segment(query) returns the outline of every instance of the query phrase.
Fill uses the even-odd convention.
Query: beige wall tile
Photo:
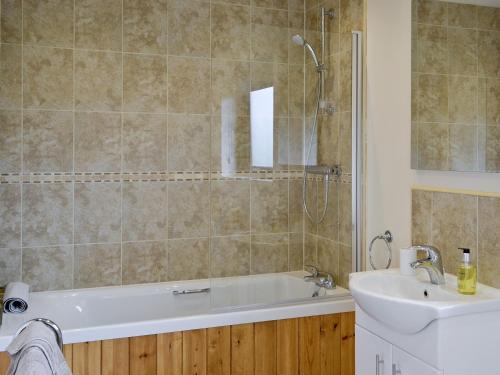
[[[167,50],[167,0],[123,0],[123,24],[124,50],[128,52],[154,53],[161,54],[166,54]]]
[[[478,26],[483,29],[500,30],[500,8],[477,6],[478,18]]]
[[[0,44],[0,108],[16,109],[21,107],[22,94],[21,91],[21,79],[22,73],[21,69],[22,51],[20,46],[14,45]]]
[[[162,240],[167,238],[167,187],[166,182],[124,182],[122,187],[123,191],[122,216],[122,240],[127,241]]]
[[[302,201],[303,187],[303,183],[301,179],[299,180],[291,179],[289,182],[289,228],[290,232],[301,233],[303,232],[303,223],[304,217]]]
[[[352,184],[348,183],[341,183],[338,185],[339,197],[339,214],[338,212],[339,220],[339,242],[342,244],[351,246],[352,240]]]
[[[208,278],[209,266],[209,242],[208,238],[201,238],[199,239],[191,239],[169,240],[168,243],[168,280],[204,279]]]
[[[121,114],[107,113],[75,112],[75,156],[75,171],[80,172],[119,172],[121,169]]]
[[[449,131],[449,140],[450,144],[449,157],[449,166],[451,170],[458,171],[472,171],[478,169],[478,141],[477,136],[478,130],[476,126],[466,125],[451,125]]]
[[[167,167],[167,115],[137,114],[124,114],[123,125],[123,171],[164,171]]]
[[[288,43],[288,62],[291,64],[296,64],[303,65],[304,61],[304,49],[294,43],[292,39],[292,36],[303,33],[304,31],[305,17],[303,12],[291,12],[290,10],[289,15]]]
[[[212,110],[213,114],[219,114],[231,116],[249,116],[249,110],[250,74],[250,63],[234,61],[213,61],[211,78],[212,82]]]
[[[167,72],[166,57],[147,55],[140,55],[124,54],[123,99],[123,106],[124,111],[152,112],[165,112],[167,107],[167,87],[166,80]]]
[[[486,197],[479,197],[478,208],[478,245],[479,243],[478,271],[479,281],[488,285],[498,288],[500,287],[500,275],[498,271],[498,267],[500,263],[500,198]]]
[[[335,281],[338,281],[339,277],[339,246],[337,242],[326,239],[322,237],[318,237],[318,263],[320,270],[325,271],[331,273],[334,277]]]
[[[318,235],[330,240],[338,241],[339,229],[339,213],[338,206],[339,208],[338,182],[329,182],[328,187],[328,202],[326,214],[322,222],[318,224]],[[324,208],[325,202],[324,184],[320,183],[318,187],[318,212],[321,216]]]
[[[432,192],[420,190],[412,190],[412,244],[416,245],[421,244],[431,244],[431,228],[432,206]]]
[[[22,141],[21,120],[21,111],[0,110],[0,173],[21,173],[21,167]]]
[[[500,77],[500,37],[498,31],[486,31],[480,30],[478,37],[478,53],[479,71],[479,75],[491,77]]]
[[[168,49],[169,55],[187,56],[206,57],[210,57],[210,6],[209,2],[202,0],[170,0],[168,3]]]
[[[347,112],[351,111],[352,95],[352,53],[349,51],[344,51],[339,54],[339,67],[338,88],[339,92],[338,97],[337,111],[342,112]]]
[[[5,285],[13,281],[21,281],[21,268],[22,250],[18,249],[0,248],[0,284]]]
[[[289,118],[289,165],[291,169],[295,166],[300,167],[304,165],[304,119],[300,118]]]
[[[478,67],[478,33],[476,29],[448,28],[448,42],[449,46],[448,50],[449,56],[449,68],[448,70],[450,74],[456,74],[476,76]]]
[[[436,25],[447,25],[447,3],[435,0],[417,0],[417,18],[418,22]]]
[[[466,195],[446,193],[440,193],[434,192],[433,197],[432,228],[432,243],[441,251],[446,272],[455,273],[460,260],[460,254],[459,247],[463,247],[471,249],[473,259],[477,259],[477,197]]]
[[[418,157],[419,159],[418,150],[418,123],[412,121],[411,126],[411,168],[414,169],[418,169]]]
[[[71,112],[51,111],[24,111],[23,128],[24,128],[23,137],[24,172],[68,172],[72,171],[73,165],[73,116]]]
[[[0,248],[21,248],[21,184],[2,184],[0,187]]]
[[[117,285],[121,284],[121,244],[93,244],[91,245],[76,245],[74,258],[74,288],[88,288]]]
[[[319,238],[315,235],[307,234],[307,232],[304,236],[304,266],[309,265],[317,265],[317,238]]]
[[[120,51],[122,50],[122,0],[79,0],[75,2],[75,44],[76,48],[94,49]]]
[[[352,269],[352,251],[351,247],[340,244],[339,247],[339,274],[337,282],[339,286],[349,289],[349,274],[353,272]]]
[[[271,181],[251,181],[251,228],[254,233],[279,233],[288,232],[288,182],[281,180],[275,180]]]
[[[74,0],[23,0],[23,39],[25,44],[35,44],[56,47],[62,47],[69,48],[73,47],[74,25]]]
[[[1,0],[0,6],[1,10],[0,23],[0,38],[1,42],[6,43],[21,43],[22,39],[22,0]]]
[[[241,236],[213,237],[211,239],[210,277],[219,277],[242,276],[250,274],[250,236],[246,235]]]
[[[271,235],[253,235],[251,242],[251,273],[254,274],[267,273],[284,272],[288,271],[288,234],[273,234]]]
[[[304,113],[304,67],[300,65],[289,65],[289,115],[293,117],[301,117]]]
[[[420,122],[444,122],[448,121],[448,80],[446,76],[438,75],[431,75],[423,74],[419,76],[418,116]]]
[[[75,244],[121,242],[121,183],[75,183],[74,201],[75,209],[74,219],[75,227]]]
[[[498,172],[500,169],[500,126],[488,126],[486,129],[486,170],[492,172]]]
[[[239,59],[244,60],[248,59],[250,55],[250,9],[247,7],[225,4],[211,4],[211,55],[215,58]]]
[[[73,246],[61,246],[57,247],[24,248],[22,255],[22,281],[30,285],[30,291],[34,292],[39,291],[67,289],[71,289],[73,285]]]
[[[168,61],[168,111],[172,113],[208,114],[210,111],[210,59],[178,57],[169,56]]]
[[[61,49],[38,47],[24,47],[23,64],[23,103],[25,108],[60,109],[73,109],[73,51],[68,49]]]
[[[255,8],[252,10],[251,39],[251,60],[287,63],[288,59],[288,47],[289,43],[288,22],[288,12],[280,10],[271,10],[263,8]]]
[[[194,182],[188,181],[180,181],[178,182],[169,182],[168,187],[168,238],[189,238],[208,237],[209,233],[210,211],[210,185],[208,181],[198,181]]]
[[[208,171],[210,168],[210,116],[200,115],[168,115],[168,171]]]
[[[304,237],[303,233],[289,233],[289,271],[295,271],[303,269],[304,245]]]
[[[449,76],[448,88],[449,92],[449,121],[452,123],[471,124],[475,124],[477,119],[477,107],[478,83],[477,78],[458,76]]]
[[[23,221],[22,234],[23,246],[39,246],[69,244],[73,242],[73,185],[70,183],[54,183],[50,184],[29,184],[23,185],[22,208]]]
[[[250,229],[250,183],[247,181],[211,181],[211,217],[212,235],[221,235],[249,233]]]
[[[88,51],[77,51],[75,53],[75,107],[77,110],[110,111],[120,111],[122,100],[122,55],[117,53]]]
[[[340,164],[344,172],[348,173],[352,171],[352,116],[350,112],[345,112],[340,114],[339,115],[340,134],[339,141],[339,158]]]
[[[422,73],[448,73],[448,48],[447,29],[446,27],[425,25],[420,24],[418,27],[418,44],[417,48],[418,60],[418,71]]]
[[[147,283],[158,282],[166,280],[168,260],[167,245],[167,241],[155,242],[147,241],[149,242],[131,242],[123,243],[122,268],[122,281],[123,285],[130,284]]]
[[[212,140],[211,147],[211,167],[212,171],[223,171],[225,175],[232,175],[238,171],[248,171],[250,168],[250,126],[248,117],[221,116],[212,118],[212,132],[211,136]]]
[[[488,79],[486,82],[486,123],[490,125],[500,125],[500,79]]]
[[[449,155],[449,128],[448,124],[438,123],[422,123],[418,125],[418,136],[419,168],[429,170],[449,170],[449,165],[448,159]]]
[[[473,28],[477,27],[477,8],[475,5],[463,4],[452,3],[448,3],[448,25],[451,26],[466,28]]]
[[[340,1],[340,32],[350,32],[356,30],[363,30],[364,20],[364,2],[361,0],[352,0],[348,1]]]

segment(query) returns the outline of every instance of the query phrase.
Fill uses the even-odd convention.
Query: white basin
[[[431,284],[428,276],[425,272],[415,277],[401,275],[397,269],[355,273],[350,275],[350,291],[357,304],[363,311],[374,319],[398,332],[407,334],[416,333],[424,329],[434,320],[472,314],[476,314],[495,311],[500,311],[500,290],[478,283],[476,295],[470,296],[462,295],[456,291],[456,277],[446,274],[446,284],[440,286]]]

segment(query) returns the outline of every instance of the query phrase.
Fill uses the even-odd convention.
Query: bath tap
[[[429,275],[431,283],[437,285],[441,285],[445,284],[444,270],[442,262],[442,257],[440,251],[436,248],[432,246],[428,245],[416,245],[411,247],[413,249],[426,252],[427,256],[423,259],[419,259],[411,263],[410,266],[414,269],[422,268],[426,270]]]
[[[334,289],[336,286],[335,282],[331,273],[319,271],[317,267],[310,265],[306,265],[304,268],[312,274],[304,277],[304,281],[309,282],[313,282],[319,287],[323,287],[326,289]]]

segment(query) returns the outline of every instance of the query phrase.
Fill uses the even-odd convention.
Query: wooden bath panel
[[[354,375],[354,312],[220,327],[137,337],[89,342],[65,345],[64,354],[74,375]],[[5,373],[9,362],[6,353],[0,353],[0,374]]]

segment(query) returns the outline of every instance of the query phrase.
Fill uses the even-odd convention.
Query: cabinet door
[[[392,367],[392,371],[391,375],[442,375],[442,372],[435,369],[424,363],[418,359],[399,349],[393,346],[392,359],[393,364]]]
[[[392,360],[391,356],[392,352],[391,348],[391,344],[371,333],[363,328],[356,325],[356,344],[356,375],[391,375],[392,366]]]

